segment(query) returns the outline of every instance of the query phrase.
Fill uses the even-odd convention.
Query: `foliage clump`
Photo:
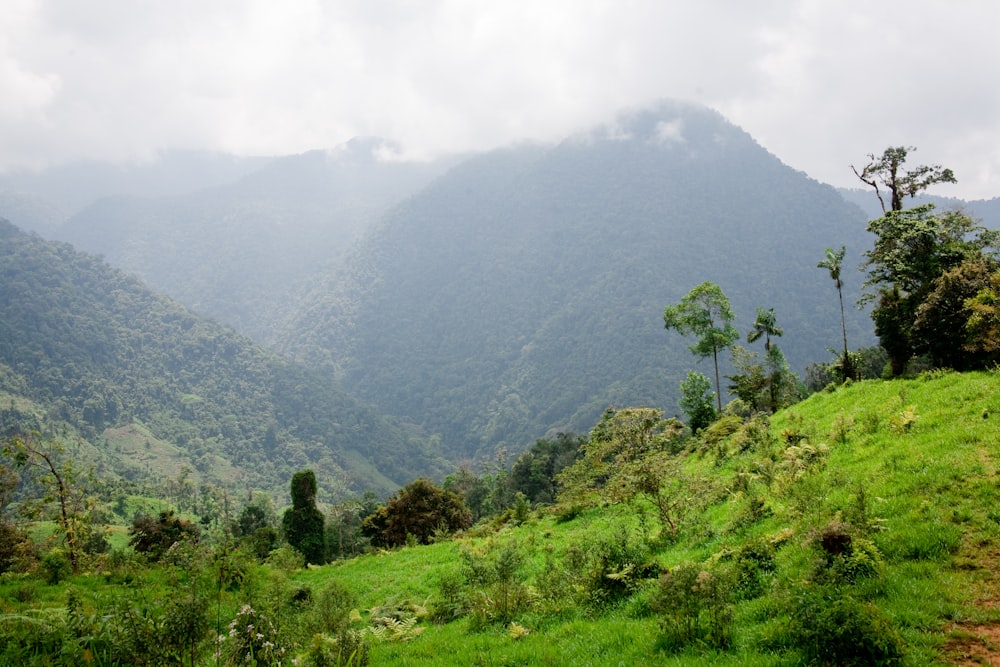
[[[271,619],[259,613],[251,606],[247,604],[242,606],[237,614],[228,625],[228,633],[219,637],[217,655],[223,664],[232,666],[252,664],[262,667],[281,664],[287,649],[279,643],[278,633]]]
[[[409,536],[422,544],[428,544],[439,531],[452,532],[468,528],[473,520],[459,495],[440,488],[428,480],[420,478],[400,489],[395,496],[365,519],[362,525],[362,532],[371,539],[374,546],[392,547],[406,544]]]
[[[286,510],[282,519],[282,526],[285,537],[289,544],[301,553],[307,563],[320,564],[325,562],[326,552],[324,524],[326,519],[316,506],[317,484],[315,474],[310,469],[296,472],[291,481],[292,507]]]
[[[696,643],[710,648],[725,649],[731,645],[733,612],[729,597],[729,583],[716,573],[697,564],[688,562],[671,569],[660,577],[658,587],[651,606],[659,616],[660,636],[656,644],[662,651],[675,652]]]
[[[808,663],[813,664],[852,666],[882,665],[888,667],[902,664],[904,656],[904,645],[901,637],[891,621],[874,605],[840,593],[835,589],[822,588],[817,591],[804,593],[794,605],[789,632],[793,643],[802,653]]]
[[[130,538],[129,543],[138,553],[145,553],[151,561],[159,561],[175,543],[184,542],[197,542],[201,533],[195,524],[174,515],[173,510],[165,510],[160,512],[157,518],[146,515],[138,516],[129,530]]]

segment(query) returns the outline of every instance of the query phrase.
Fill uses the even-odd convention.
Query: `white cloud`
[[[1000,23],[1000,5],[980,0],[959,3],[775,1],[663,2],[659,0],[353,0],[176,0],[168,4],[119,0],[6,0],[0,17],[0,168],[81,158],[136,159],[166,148],[212,148],[244,153],[285,153],[334,146],[354,136],[376,135],[397,141],[408,156],[491,147],[525,139],[553,140],[609,120],[615,112],[669,97],[712,105],[793,167],[836,185],[852,185],[849,165],[892,144],[917,145],[919,161],[953,166],[961,183],[941,193],[972,197],[1000,196],[1000,89],[1000,60],[993,52],[993,32]]]

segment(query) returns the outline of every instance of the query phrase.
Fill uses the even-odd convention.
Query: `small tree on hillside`
[[[292,501],[292,507],[286,510],[282,519],[282,528],[287,542],[302,554],[307,563],[318,564],[325,562],[326,548],[325,544],[324,515],[316,507],[317,482],[312,470],[303,470],[294,474],[290,486]]]
[[[560,473],[559,480],[563,487],[559,500],[574,503],[593,501],[595,490],[601,490],[601,497],[615,502],[643,500],[653,505],[665,533],[674,536],[679,532],[687,516],[698,506],[704,491],[702,481],[686,474],[683,468],[683,457],[679,451],[685,428],[675,419],[663,419],[662,411],[654,408],[627,408],[622,410],[608,409],[592,431],[585,447],[583,457]]]
[[[146,554],[151,561],[159,561],[171,546],[180,542],[197,542],[199,538],[199,530],[195,524],[175,516],[173,510],[161,511],[156,519],[145,514],[136,518],[129,530],[130,539],[129,543],[137,552]]]
[[[681,408],[688,418],[688,425],[694,433],[703,429],[715,421],[717,414],[713,402],[714,397],[711,388],[711,381],[704,375],[700,373],[689,371],[686,378],[680,385],[681,396],[679,402]]]
[[[2,452],[13,460],[17,468],[29,469],[35,472],[34,478],[46,492],[35,502],[24,503],[22,508],[34,519],[54,500],[57,504],[56,521],[65,539],[66,551],[73,572],[78,571],[84,544],[88,541],[93,527],[87,516],[87,499],[84,486],[79,479],[72,460],[66,457],[62,444],[49,440],[40,440],[31,435],[10,437],[3,445]]]
[[[676,305],[666,307],[663,315],[666,328],[675,330],[684,335],[695,335],[699,337],[699,341],[690,347],[693,353],[701,357],[712,357],[715,371],[715,383],[718,412],[722,411],[718,356],[719,351],[731,347],[739,337],[739,333],[732,324],[734,317],[729,301],[719,286],[707,281],[693,289]]]
[[[457,494],[442,489],[426,479],[420,478],[399,490],[395,496],[365,519],[362,525],[362,533],[371,538],[373,545],[390,547],[405,544],[410,535],[426,545],[437,532],[451,532],[468,528],[472,520],[471,514]]]

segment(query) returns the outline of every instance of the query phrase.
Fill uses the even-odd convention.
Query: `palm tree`
[[[841,279],[841,273],[842,263],[847,249],[843,245],[838,251],[831,248],[825,248],[825,257],[816,267],[828,269],[831,278],[834,282],[838,292],[842,324],[843,347],[842,370],[845,379],[854,377],[854,371],[849,354],[846,333],[846,323],[842,292],[843,283]]]
[[[782,383],[782,374],[785,365],[783,356],[777,346],[771,344],[771,336],[777,337],[783,335],[783,330],[776,325],[776,318],[773,307],[767,310],[758,307],[752,330],[748,332],[747,341],[753,343],[763,337],[765,341],[764,345],[768,364],[770,368],[768,383],[769,408],[773,412],[777,410],[779,402],[779,390]]]
[[[765,350],[770,353],[771,347],[771,336],[782,336],[783,330],[776,326],[776,318],[773,307],[765,311],[763,308],[758,307],[756,318],[753,324],[753,329],[747,334],[747,342],[752,343],[763,337],[765,338]]]

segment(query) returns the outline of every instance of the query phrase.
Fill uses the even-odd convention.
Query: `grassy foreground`
[[[1000,558],[1000,373],[929,373],[912,380],[862,382],[817,394],[767,420],[723,419],[684,450],[682,475],[700,483],[683,500],[688,510],[676,535],[664,530],[647,500],[611,504],[596,496],[591,502],[537,509],[526,517],[477,526],[463,535],[426,546],[412,546],[303,570],[273,565],[251,568],[241,583],[215,590],[183,568],[114,566],[55,585],[21,576],[0,578],[0,628],[9,638],[36,621],[41,633],[71,606],[99,616],[110,602],[153,605],[199,586],[209,587],[211,635],[220,634],[247,603],[271,615],[289,645],[281,664],[325,664],[308,655],[313,598],[336,581],[353,607],[344,624],[363,633],[371,665],[661,665],[950,664],[991,659],[989,643],[979,638],[1000,627],[1000,584],[993,575]],[[202,648],[194,664],[223,664],[226,657]],[[109,650],[86,653],[96,664],[120,664]],[[693,585],[672,586],[686,571],[696,575]],[[286,602],[300,597],[307,602],[297,607]]]

